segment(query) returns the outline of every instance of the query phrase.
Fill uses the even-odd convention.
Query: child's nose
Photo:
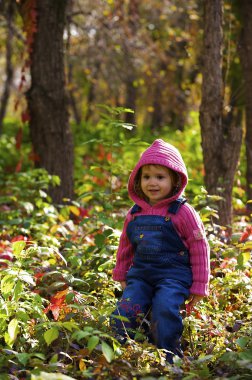
[[[150,177],[150,184],[155,184],[156,182],[156,178],[154,177]]]

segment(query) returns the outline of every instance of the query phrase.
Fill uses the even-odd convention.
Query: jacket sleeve
[[[132,264],[133,260],[134,253],[132,245],[129,240],[127,236],[126,231],[128,224],[131,219],[131,215],[132,214],[128,213],[125,220],[122,233],[120,237],[119,246],[117,252],[116,265],[113,271],[113,279],[116,281],[125,281],[127,273]]]
[[[193,277],[193,282],[189,293],[205,296],[209,294],[210,263],[210,249],[206,238],[203,224],[198,214],[194,209],[194,208],[186,203],[180,208],[179,212],[175,215],[174,222],[174,226],[187,247],[189,251]]]

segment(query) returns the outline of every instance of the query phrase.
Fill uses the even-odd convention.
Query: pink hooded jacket
[[[210,271],[209,256],[209,246],[205,236],[204,226],[197,212],[187,203],[183,204],[175,215],[166,213],[170,203],[182,195],[188,181],[187,171],[183,160],[178,150],[173,146],[160,139],[154,141],[148,149],[144,151],[139,161],[132,172],[129,179],[128,187],[129,197],[142,209],[134,216],[141,215],[149,215],[170,216],[174,227],[188,249],[190,253],[190,260],[193,276],[193,282],[189,293],[205,296],[209,293],[208,288]],[[180,180],[180,186],[175,195],[163,200],[152,206],[143,199],[139,198],[134,189],[134,183],[137,172],[143,166],[149,164],[156,164],[166,166],[179,174]],[[133,219],[129,209],[126,217],[117,253],[117,260],[116,265],[113,271],[113,279],[117,281],[125,281],[127,273],[133,262],[134,252],[133,248],[127,236],[126,231],[128,223]]]

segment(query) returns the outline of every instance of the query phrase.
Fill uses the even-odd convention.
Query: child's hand
[[[120,283],[123,290],[126,288],[126,281],[121,281]]]
[[[193,308],[202,298],[204,298],[203,296],[195,294],[191,294],[189,297],[188,301],[189,300],[189,302],[187,304],[187,305],[189,309]]]

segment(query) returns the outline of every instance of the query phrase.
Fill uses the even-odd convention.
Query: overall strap
[[[132,207],[131,212],[132,215],[140,211],[141,209],[141,207],[136,204]]]
[[[169,206],[168,211],[169,213],[176,214],[180,208],[181,206],[182,205],[187,201],[186,198],[181,197],[171,203]]]

